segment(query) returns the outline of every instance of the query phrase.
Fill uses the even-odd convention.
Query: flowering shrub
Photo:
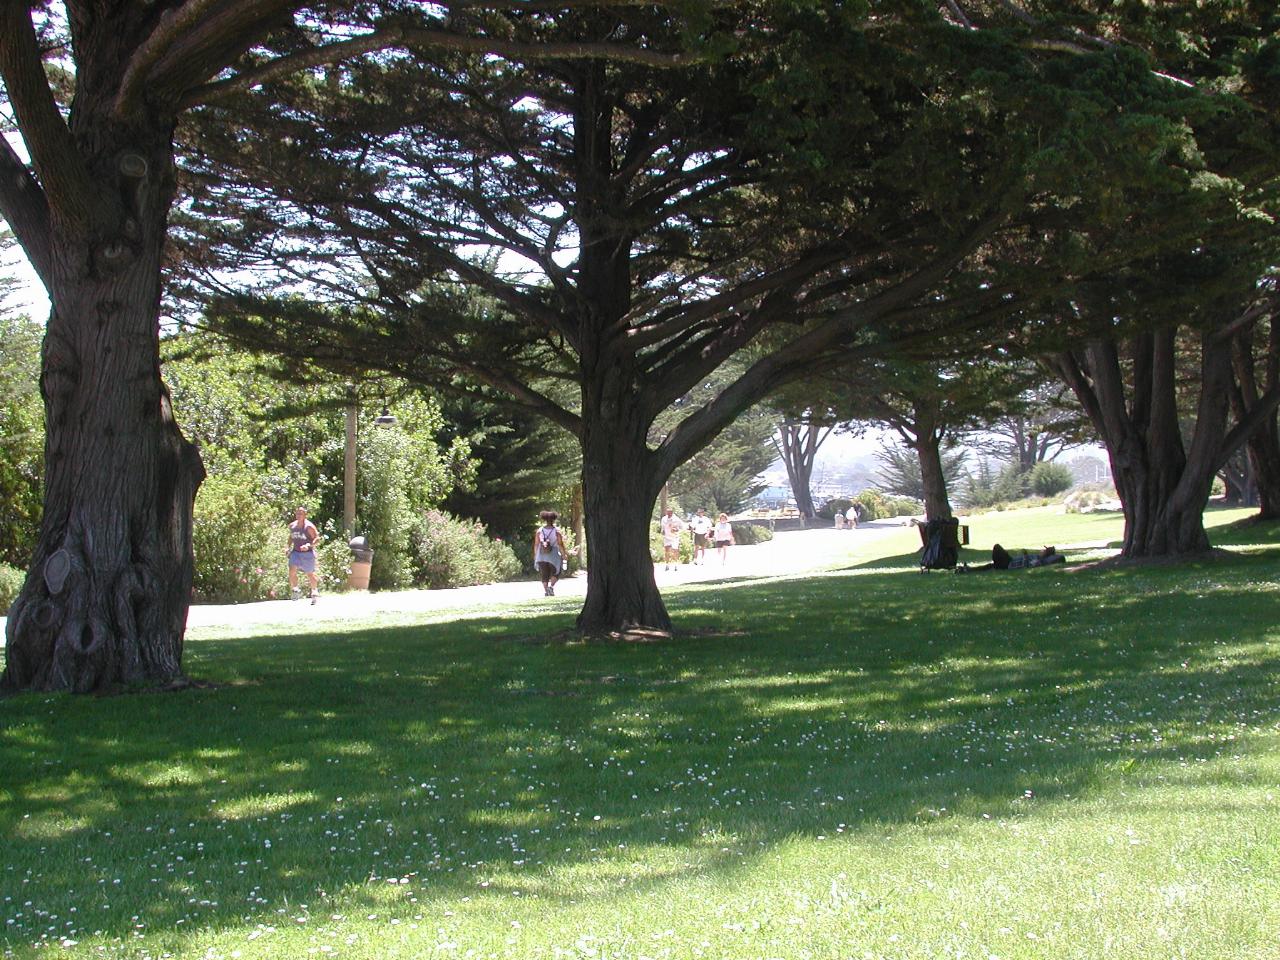
[[[207,602],[243,602],[288,596],[287,571],[288,536],[287,523],[280,511],[264,499],[254,478],[247,474],[212,475],[201,485],[195,504],[193,531],[195,562],[193,593],[195,599]]]
[[[509,544],[488,538],[485,526],[478,521],[459,519],[438,510],[428,510],[413,525],[410,531],[410,561],[415,585],[433,588],[446,588],[504,581],[517,578],[522,572],[522,565]],[[378,566],[378,556],[375,550],[374,569]]]

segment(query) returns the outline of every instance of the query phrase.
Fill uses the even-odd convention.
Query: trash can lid
[[[353,550],[367,549],[368,545],[366,537],[362,536],[356,536],[349,540],[348,546]]]

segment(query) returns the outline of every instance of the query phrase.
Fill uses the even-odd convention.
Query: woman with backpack
[[[536,532],[533,545],[533,557],[536,569],[540,572],[545,596],[554,596],[554,587],[565,567],[567,552],[561,531],[555,526],[559,514],[552,510],[544,510],[539,514],[543,524]]]

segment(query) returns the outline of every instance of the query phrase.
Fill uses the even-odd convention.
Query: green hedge
[[[17,597],[25,579],[25,572],[8,564],[0,563],[0,615],[7,615],[9,608]]]
[[[459,519],[438,510],[429,510],[414,523],[410,533],[411,561],[415,585],[433,588],[447,588],[505,581],[519,577],[524,569],[509,543],[488,538],[485,526],[478,521]],[[378,556],[375,548],[373,567],[377,568]]]
[[[288,596],[288,544],[287,522],[262,493],[259,482],[249,474],[212,475],[201,485],[195,504],[193,528],[193,547],[195,558],[193,597],[202,602],[244,602]]]
[[[867,489],[858,494],[855,501],[863,507],[861,519],[865,521],[903,516],[915,516],[923,513],[923,505],[918,501],[907,498],[888,496],[877,490]]]
[[[733,537],[736,545],[751,545],[771,541],[774,536],[773,531],[764,525],[745,521],[732,522]]]

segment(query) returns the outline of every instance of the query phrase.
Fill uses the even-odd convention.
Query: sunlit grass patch
[[[687,635],[653,645],[529,643],[569,627],[572,605],[425,617],[419,622],[234,637],[213,630],[190,637],[187,669],[224,685],[162,697],[20,697],[0,702],[0,944],[6,956],[240,958],[270,957],[735,958],[1217,958],[1273,960],[1280,922],[1280,632],[1280,553],[1273,530],[1228,526],[1232,557],[1194,564],[981,576],[919,575],[907,537],[891,556],[820,576],[692,585],[667,597]],[[1015,541],[1034,546],[1043,523],[1030,511]]]

